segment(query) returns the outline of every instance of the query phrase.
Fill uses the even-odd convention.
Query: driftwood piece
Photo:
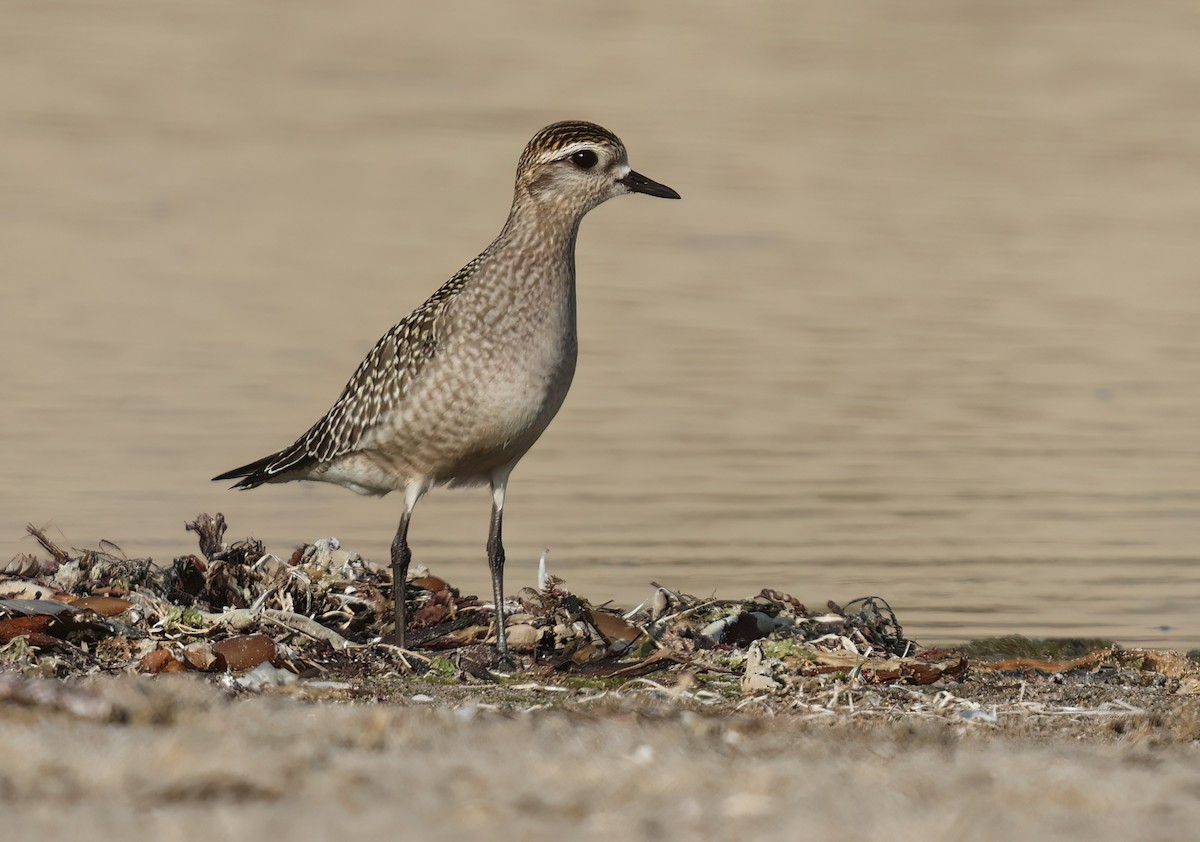
[[[310,618],[293,612],[276,609],[263,609],[235,608],[219,614],[199,612],[206,621],[215,624],[223,624],[237,631],[244,631],[265,620],[314,639],[326,641],[336,650],[345,650],[352,645],[348,639]]]

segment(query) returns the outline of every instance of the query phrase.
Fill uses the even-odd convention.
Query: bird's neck
[[[564,270],[573,282],[575,266],[575,245],[583,214],[553,202],[539,202],[527,196],[518,196],[512,207],[504,228],[494,244],[495,248],[518,256],[520,262],[525,264],[528,271],[540,267],[557,267]]]

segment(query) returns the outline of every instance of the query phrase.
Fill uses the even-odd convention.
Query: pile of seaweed
[[[504,621],[515,664],[499,664],[494,651],[496,607],[417,566],[404,585],[410,620],[406,650],[390,644],[395,629],[391,570],[342,548],[333,537],[302,545],[284,559],[251,537],[227,544],[225,517],[202,514],[185,526],[198,536],[199,551],[162,566],[147,558],[130,558],[110,542],[84,551],[66,551],[33,526],[27,528],[48,555],[21,554],[0,568],[0,671],[58,677],[128,672],[156,673],[188,671],[238,676],[254,673],[244,686],[378,674],[419,674],[431,671],[464,682],[490,681],[513,671],[546,677],[561,673],[617,683],[671,668],[734,679],[742,694],[784,694],[814,677],[833,676],[865,683],[925,684],[966,673],[967,657],[936,650],[922,650],[905,637],[900,621],[885,600],[872,596],[811,610],[793,596],[769,589],[741,600],[699,598],[653,583],[646,601],[629,611],[591,603],[546,571],[544,558],[537,588],[521,588],[504,605]]]
[[[552,708],[643,716],[680,709],[740,712],[832,722],[941,721],[959,729],[1077,729],[1071,733],[1145,732],[1167,722],[1176,738],[1192,741],[1200,731],[1200,654],[1126,649],[1107,641],[1006,638],[980,641],[950,650],[920,647],[907,638],[896,614],[882,597],[867,597],[810,608],[790,594],[768,589],[743,599],[700,598],[651,582],[644,602],[629,610],[591,603],[541,566],[536,588],[521,588],[507,600],[502,612],[513,660],[501,662],[495,651],[496,605],[460,590],[424,568],[415,568],[404,585],[409,622],[406,650],[394,645],[393,581],[389,570],[324,537],[279,557],[252,538],[227,543],[225,518],[201,515],[185,526],[199,538],[199,551],[162,566],[147,558],[130,558],[110,542],[89,550],[64,550],[36,528],[28,527],[45,554],[23,554],[0,566],[0,713],[14,706],[116,723],[136,718],[142,693],[166,692],[174,683],[136,677],[184,673],[216,686],[229,698],[275,692],[305,701],[363,700],[446,705],[464,717],[492,707],[507,714]]]

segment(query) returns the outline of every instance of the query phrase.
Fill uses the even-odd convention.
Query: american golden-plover
[[[561,406],[573,378],[577,358],[575,244],[584,214],[615,196],[633,192],[678,200],[679,193],[630,169],[624,144],[612,132],[592,123],[568,120],[545,127],[530,140],[519,160],[512,208],[499,236],[419,307],[385,334],[360,365],[330,410],[292,445],[213,479],[241,478],[234,488],[253,488],[266,483],[308,479],[338,484],[366,496],[402,491],[405,505],[391,548],[398,646],[404,647],[406,620],[404,590],[411,554],[406,538],[412,513],[418,500],[434,486],[491,485],[493,508],[487,548],[496,608],[496,641],[501,658],[509,657],[504,628],[502,519],[506,487],[513,468],[544,431]]]

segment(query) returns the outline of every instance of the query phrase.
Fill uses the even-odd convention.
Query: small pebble
[[[294,683],[298,680],[296,675],[290,671],[275,667],[268,663],[263,663],[246,674],[233,680],[237,685],[247,690],[261,690],[270,687],[277,687],[284,686]]]

